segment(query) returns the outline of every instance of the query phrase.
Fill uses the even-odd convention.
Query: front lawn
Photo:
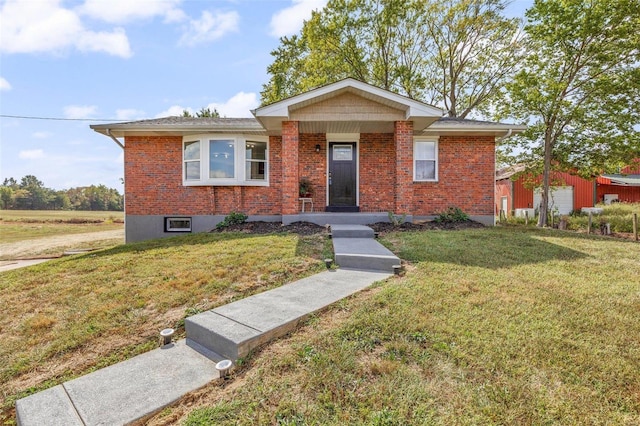
[[[322,270],[327,241],[320,235],[301,237],[294,234],[250,235],[238,233],[218,234],[200,234],[120,246],[106,250],[54,260],[36,266],[0,273],[0,394],[3,400],[0,424],[13,418],[13,406],[16,399],[96,369],[130,357],[158,346],[160,329],[174,327],[183,335],[183,317],[295,280]]]
[[[334,306],[288,338],[282,339],[250,357],[229,381],[215,383],[153,418],[150,424],[165,424],[182,421],[189,425],[228,424],[361,424],[384,425],[423,424],[460,425],[493,424],[640,424],[640,243],[538,229],[496,228],[478,230],[393,233],[386,236],[384,242],[410,263],[406,274]]]

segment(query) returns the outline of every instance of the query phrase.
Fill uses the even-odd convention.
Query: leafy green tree
[[[449,115],[463,118],[476,109],[486,108],[489,102],[499,94],[500,87],[517,62],[519,50],[519,20],[502,17],[505,1],[497,0],[330,0],[324,9],[313,13],[299,35],[281,38],[279,47],[273,51],[274,61],[268,68],[270,79],[261,92],[263,104],[271,103],[316,87],[350,77],[423,101],[445,107]]]
[[[33,175],[27,175],[22,178],[18,188],[27,191],[28,195],[20,197],[19,200],[20,208],[25,209],[43,210],[47,208],[49,197],[49,191],[44,186],[44,184]]]
[[[14,190],[9,186],[2,185],[4,186],[0,186],[0,201],[2,204],[2,209],[9,209],[13,206],[12,205]]]
[[[528,56],[523,60],[522,68],[508,86],[510,99],[502,107],[503,115],[528,122],[530,128],[519,137],[507,141],[506,150],[514,149],[521,152],[514,157],[542,170],[542,201],[538,225],[547,227],[551,168],[578,171],[585,176],[614,169],[640,154],[640,140],[637,125],[640,121],[640,15],[640,0],[536,0],[532,8],[525,13],[528,20],[526,27]]]
[[[218,118],[221,116],[215,107],[212,111],[209,107],[203,107],[194,115],[199,118],[205,117],[209,117]],[[183,117],[194,117],[187,109],[183,110]]]

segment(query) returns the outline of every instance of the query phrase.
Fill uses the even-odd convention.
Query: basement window
[[[165,232],[192,232],[192,217],[165,217]]]

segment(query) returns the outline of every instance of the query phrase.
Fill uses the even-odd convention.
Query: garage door
[[[574,209],[574,199],[573,195],[574,189],[572,186],[563,186],[561,187],[552,187],[550,190],[550,195],[549,206],[550,210],[556,211],[560,214],[565,215],[571,213]],[[534,206],[538,209],[541,202],[541,190],[537,188],[534,192]]]

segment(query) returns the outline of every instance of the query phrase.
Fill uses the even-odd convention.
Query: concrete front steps
[[[393,272],[393,265],[400,265],[400,259],[389,250],[375,240],[375,233],[371,228],[361,225],[343,225],[337,224],[330,226],[336,263],[342,268]]]
[[[320,273],[281,287],[240,300],[187,318],[185,324],[188,344],[196,344],[233,361],[248,355],[251,350],[275,338],[282,336],[291,331],[312,314],[337,301],[364,289],[374,282],[388,278],[391,274],[381,271],[363,271],[338,269]]]
[[[361,225],[338,225],[330,225],[336,263],[341,267],[337,270],[327,271],[285,286],[263,293],[187,318],[185,324],[188,343],[194,343],[226,358],[233,360],[244,357],[253,349],[294,329],[311,314],[339,300],[365,288],[373,282],[386,278],[394,271],[393,266],[400,264],[400,259],[374,239],[376,235],[371,228]]]

